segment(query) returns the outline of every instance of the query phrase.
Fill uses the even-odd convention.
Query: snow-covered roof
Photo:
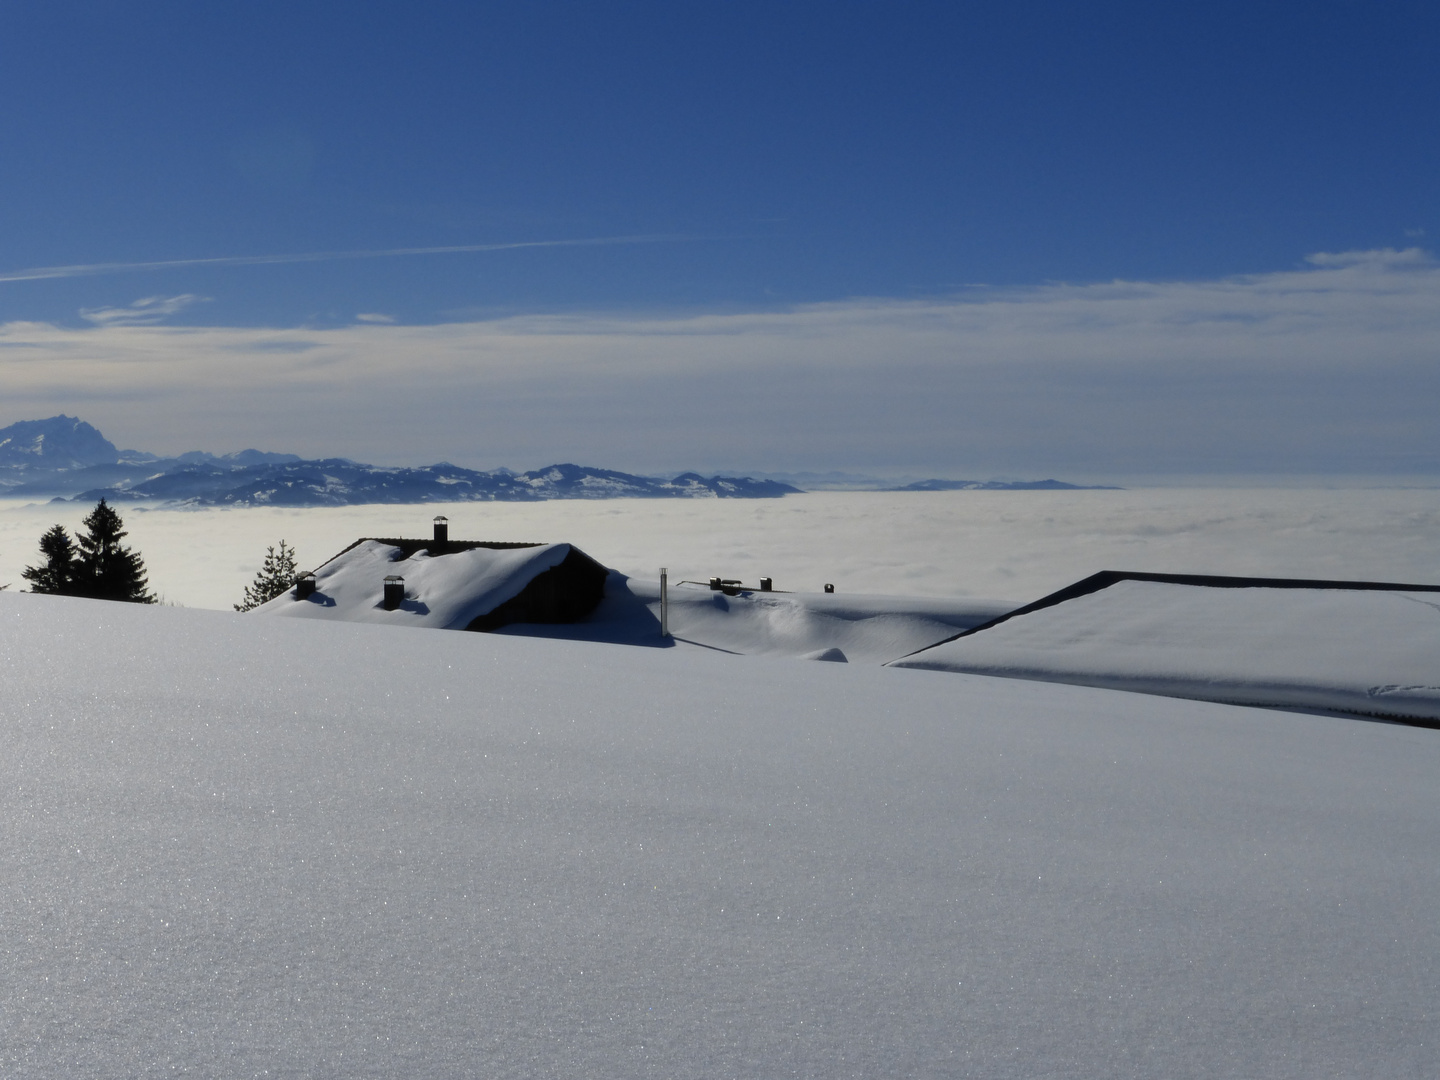
[[[316,570],[316,590],[311,596],[297,601],[294,589],[255,609],[262,614],[443,629],[465,629],[471,622],[519,595],[536,576],[560,565],[574,549],[567,543],[497,548],[478,546],[433,556],[424,548],[407,557],[403,547],[380,540],[363,540]],[[386,610],[383,601],[384,578],[390,575],[404,576],[405,600],[394,610]]]
[[[1002,619],[894,662],[893,666],[1038,679],[1236,703],[1327,709],[1440,723],[1440,589],[1379,584],[1276,582],[1248,587],[1206,585],[1203,578],[1161,580],[1161,575],[1114,575],[1101,589],[1086,592],[1078,586]]]

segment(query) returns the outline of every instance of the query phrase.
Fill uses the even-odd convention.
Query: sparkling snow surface
[[[205,1076],[352,1077],[1201,1077],[1432,1076],[1440,1074],[1440,918],[1440,732],[1356,720],[1258,710],[1051,684],[853,665],[734,660],[718,654],[141,607],[0,592],[0,855],[0,1074],[21,1077]]]
[[[1010,620],[895,662],[894,666],[1050,680],[1248,704],[1326,708],[1440,721],[1440,593],[1260,588],[1219,588],[1130,580]]]

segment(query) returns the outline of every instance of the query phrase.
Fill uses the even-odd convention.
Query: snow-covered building
[[[1068,683],[1246,705],[1332,710],[1440,727],[1440,586],[1373,582],[1207,576],[1106,571],[893,662],[893,666]]]
[[[456,541],[449,539],[447,519],[437,516],[431,539],[361,538],[301,579],[293,589],[256,609],[264,614],[445,629],[488,631],[513,623],[567,623],[587,616],[602,600],[608,569],[569,543]]]

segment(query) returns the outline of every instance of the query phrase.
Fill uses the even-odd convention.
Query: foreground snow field
[[[1433,1076],[1440,1072],[1435,1001],[1440,997],[1440,732],[1398,726],[976,676],[533,639],[140,607],[0,592],[0,857],[0,1072],[7,1076],[679,1077],[1116,1076],[1218,1077]]]

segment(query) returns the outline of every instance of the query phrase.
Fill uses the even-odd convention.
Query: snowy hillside
[[[682,1077],[1223,1077],[1430,1076],[1439,1073],[1440,926],[1431,909],[1440,887],[1440,733],[1415,728],[977,676],[419,630],[114,604],[0,592],[0,856],[0,1072],[7,1076]]]
[[[1219,588],[1126,579],[1096,592],[1031,612],[897,661],[896,666],[1049,680],[1243,704],[1324,708],[1440,723],[1440,592],[1283,588]]]

